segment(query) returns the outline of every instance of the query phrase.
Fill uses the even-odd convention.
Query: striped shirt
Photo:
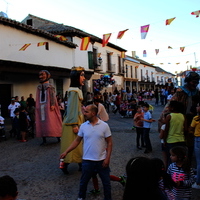
[[[180,181],[180,186],[172,189],[172,191],[175,197],[184,198],[191,198],[192,194],[192,185],[195,181],[195,177],[192,169],[191,169],[189,174],[184,172],[182,168],[177,166],[176,163],[172,163],[168,168],[167,173],[170,174],[174,182]]]

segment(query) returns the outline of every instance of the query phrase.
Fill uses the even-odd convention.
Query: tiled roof
[[[65,36],[71,34],[72,36],[76,36],[81,38],[84,37],[90,37],[91,41],[102,43],[102,39],[98,37],[88,33],[84,31],[71,26],[66,26],[68,25],[61,24],[44,19],[30,14],[28,16],[32,17],[30,18],[35,18],[46,22],[48,24],[37,27],[42,30],[47,31],[53,34],[56,34]],[[124,51],[126,52],[127,50],[120,47],[111,43],[108,43],[107,46],[111,47],[120,51]]]
[[[19,22],[8,18],[0,17],[0,24],[4,24],[3,25],[12,27],[26,32],[29,33],[39,36],[43,37],[56,42],[62,44],[71,48],[76,48],[77,46],[77,45],[71,42],[65,41],[61,41],[52,34],[46,31],[38,29],[33,28],[33,27]]]

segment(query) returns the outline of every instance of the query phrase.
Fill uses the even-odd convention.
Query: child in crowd
[[[195,177],[191,167],[190,168],[190,163],[187,157],[187,148],[182,146],[176,146],[172,148],[171,147],[170,152],[171,156],[170,156],[172,163],[173,164],[170,164],[168,168],[167,173],[171,175],[171,177],[176,184],[173,188],[172,190],[175,200],[182,200],[182,199],[186,200],[190,200],[192,195],[192,190],[191,192],[192,186],[192,185],[195,181]]]
[[[21,139],[20,128],[19,119],[19,115],[20,111],[19,108],[16,108],[14,111],[14,115],[15,115],[13,119],[13,124],[12,124],[14,136],[18,137],[17,138],[17,140],[20,140]]]
[[[196,189],[200,189],[200,106],[197,106],[197,116],[194,117],[191,123],[191,125],[190,129],[192,133],[193,133],[195,137],[194,138],[194,149],[196,162],[197,168],[197,176],[196,181],[192,186],[192,188]]]
[[[160,130],[159,137],[161,140],[161,147],[163,158],[164,165],[166,170],[167,168],[167,160],[168,162],[167,157],[167,148],[165,144],[164,145],[164,141],[163,137],[164,139],[164,134],[166,125],[165,122],[166,118],[169,113],[165,113],[162,118],[161,121],[162,119],[162,125]]]
[[[29,122],[27,116],[26,110],[25,110],[24,106],[22,106],[20,107],[19,120],[20,130],[22,139],[19,141],[23,142],[27,142],[26,138],[26,134],[28,129]]]
[[[134,157],[136,158],[131,158],[128,162],[126,166],[126,169],[127,179],[123,196],[123,200],[128,200],[139,199],[144,200],[148,199],[159,200],[167,200],[167,197],[164,189],[172,187],[173,182],[163,169],[164,167],[163,163],[160,159],[156,158],[152,159],[145,157]],[[160,185],[160,180],[162,180],[162,188]]]
[[[149,111],[149,105],[148,103],[144,103],[143,106],[144,116],[145,117],[140,119],[143,121],[143,134],[144,140],[146,147],[146,148],[144,152],[144,153],[148,153],[152,152],[152,147],[149,135],[151,124],[151,123],[157,121],[154,119],[152,119],[151,113]]]
[[[3,200],[16,200],[18,195],[17,186],[16,182],[15,181],[13,178],[7,175],[0,177],[0,199]]]
[[[143,123],[142,118],[144,118],[144,114],[142,110],[142,107],[141,106],[137,106],[136,108],[137,112],[135,114],[133,119],[134,125],[136,129],[136,135],[137,133],[136,140],[137,149],[141,150],[143,148],[140,148],[145,146],[144,145],[143,130]],[[140,137],[141,139],[141,146],[140,145]]]
[[[166,125],[163,138],[166,146],[167,146],[167,150],[168,158],[167,156],[168,162],[169,165],[171,163],[170,158],[170,154],[169,152],[172,147],[177,146],[185,146],[185,139],[184,134],[185,120],[184,115],[181,113],[183,109],[183,105],[181,102],[175,101],[170,101],[168,108],[170,114],[166,116],[166,121],[165,119]]]

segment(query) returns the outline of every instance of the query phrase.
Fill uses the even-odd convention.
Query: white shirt
[[[83,138],[83,160],[100,161],[105,159],[107,154],[106,147],[107,149],[107,143],[105,139],[106,138],[111,136],[111,132],[109,127],[107,123],[103,122],[102,120],[98,120],[98,121],[94,126],[88,121],[87,121],[82,124],[81,125],[79,130],[78,135],[79,136]]]
[[[14,104],[10,104],[8,107],[8,110],[10,110],[10,117],[13,117],[14,119],[15,115],[14,112],[16,108],[19,108],[20,107],[20,103],[16,102]]]

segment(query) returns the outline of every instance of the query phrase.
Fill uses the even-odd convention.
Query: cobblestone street
[[[13,177],[18,184],[19,194],[18,199],[35,200],[75,200],[77,197],[81,172],[78,171],[78,165],[74,163],[69,165],[69,175],[64,175],[59,168],[59,164],[60,144],[58,143],[56,138],[47,138],[48,145],[44,146],[40,146],[41,138],[29,138],[28,143],[20,143],[14,138],[10,138],[8,133],[9,127],[6,121],[7,141],[0,142],[1,151],[0,152],[0,176],[7,174]],[[121,118],[119,114],[110,113],[110,119],[108,123],[111,129],[113,138],[113,151],[110,164],[111,174],[119,176],[125,174],[125,168],[126,164],[130,158],[141,155],[145,156],[162,158],[160,143],[157,130],[157,120],[158,119],[163,107],[159,106],[154,107],[153,117],[156,121],[152,125],[150,136],[153,148],[153,152],[148,154],[143,154],[144,150],[136,150],[136,135],[135,131],[131,129],[133,124],[132,122],[132,118]],[[117,182],[111,182],[112,186],[112,192],[113,200],[121,200],[123,193],[123,186]],[[87,195],[87,200],[103,200],[103,187],[99,178],[99,183],[101,192],[98,196]],[[193,197],[194,200],[200,200],[200,190],[194,190]],[[91,180],[88,186],[88,191],[93,189]],[[154,105],[154,101],[151,101],[152,105]]]

